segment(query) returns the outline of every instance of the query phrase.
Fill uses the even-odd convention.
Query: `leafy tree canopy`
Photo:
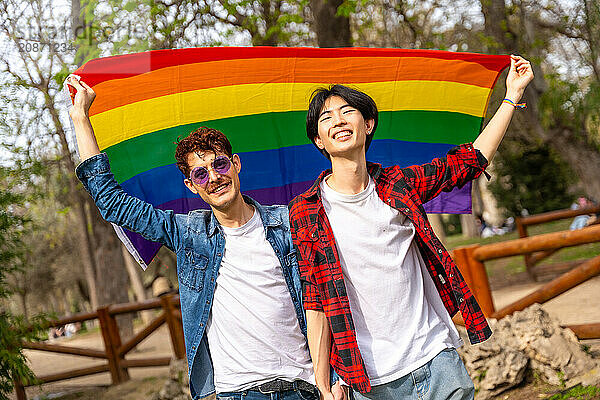
[[[505,146],[502,152],[497,154],[494,160],[494,169],[496,177],[491,183],[489,187],[497,201],[499,207],[505,210],[507,216],[521,215],[522,210],[526,209],[531,215],[549,211],[566,208],[572,203],[573,194],[569,193],[571,187],[576,180],[568,165],[546,146],[530,147],[515,146],[514,142],[509,146]]]

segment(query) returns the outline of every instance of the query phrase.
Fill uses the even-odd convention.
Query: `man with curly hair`
[[[287,400],[317,399],[311,362],[306,340],[306,325],[301,299],[299,272],[289,228],[288,212],[286,206],[263,206],[241,193],[239,176],[242,166],[239,156],[232,153],[232,146],[223,133],[206,127],[199,128],[178,143],[175,156],[186,186],[210,205],[210,210],[194,210],[185,215],[159,209],[124,192],[113,177],[106,154],[100,153],[90,121],[88,111],[95,97],[94,91],[84,82],[72,78],[67,82],[77,90],[70,114],[73,121],[82,162],[75,171],[106,220],[140,234],[150,240],[160,242],[177,254],[177,268],[191,395],[195,400],[217,392],[217,397],[254,400],[269,400],[274,396]]]

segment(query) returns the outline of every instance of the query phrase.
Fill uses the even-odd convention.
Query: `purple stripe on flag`
[[[124,232],[138,252],[143,261],[148,265],[152,260],[162,245],[161,243],[150,241],[143,238],[140,234],[132,232],[126,229],[123,229]]]
[[[442,192],[439,196],[424,204],[424,207],[427,213],[437,213],[460,214],[471,214],[472,210],[471,205],[471,182],[469,182],[460,189],[455,187],[451,192]]]

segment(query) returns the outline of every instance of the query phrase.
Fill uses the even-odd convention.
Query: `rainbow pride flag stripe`
[[[347,49],[230,47],[154,51],[92,60],[74,72],[97,92],[97,97],[89,114],[101,149],[108,154],[115,177],[126,191],[160,208],[182,213],[208,206],[184,186],[183,177],[174,164],[175,141],[200,126],[206,125],[224,131],[243,163],[241,175],[242,191],[264,204],[285,204],[309,187],[328,162],[307,139],[305,132],[306,111],[312,90],[325,84],[338,83],[350,85],[366,92],[377,102],[380,112],[379,126],[367,155],[368,159],[385,165],[408,165],[424,163],[444,154],[455,145],[472,141],[480,131],[492,89],[499,75],[510,63],[509,57],[437,51],[357,48]],[[471,212],[470,185],[443,195],[426,204],[428,212],[465,213]],[[151,261],[161,246],[127,230],[118,232],[142,266]]]

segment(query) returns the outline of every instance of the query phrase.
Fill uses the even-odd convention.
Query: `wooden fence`
[[[600,212],[600,205],[573,210],[569,209],[560,210],[523,217],[516,218],[516,224],[520,239],[528,237],[527,227],[529,226],[541,224],[563,219],[571,218],[582,215],[596,214]],[[527,272],[533,280],[537,280],[541,276],[548,274],[556,274],[568,271],[581,263],[581,261],[575,261],[545,265],[536,265],[541,261],[554,254],[559,249],[550,249],[534,253],[528,253],[524,254],[525,263]]]
[[[562,248],[597,242],[600,242],[600,225],[593,225],[579,230],[556,232],[486,245],[475,245],[457,248],[453,250],[453,257],[465,279],[479,303],[486,316],[499,319],[518,311],[522,310],[535,303],[541,304],[590,279],[600,273],[600,255],[581,262],[574,268],[544,285],[536,291],[501,309],[496,310],[491,293],[487,273],[483,262],[495,259],[520,255],[535,254],[535,252],[554,252]],[[600,323],[567,326],[581,339],[600,338]]]
[[[141,342],[165,323],[168,327],[174,356],[178,359],[185,359],[185,349],[178,295],[168,294],[159,298],[137,303],[114,304],[99,309],[95,312],[78,314],[54,321],[47,327],[58,327],[70,323],[83,322],[98,319],[104,344],[104,350],[68,346],[42,342],[24,342],[23,348],[28,349],[102,359],[106,361],[93,366],[65,371],[37,377],[38,381],[33,384],[47,383],[100,373],[109,372],[113,385],[129,380],[128,368],[162,366],[169,365],[172,357],[161,357],[128,359],[124,357]],[[124,343],[120,336],[116,315],[154,309],[162,309],[161,313],[153,320],[136,334]],[[15,381],[15,390],[18,400],[26,400],[26,393],[22,382]]]

